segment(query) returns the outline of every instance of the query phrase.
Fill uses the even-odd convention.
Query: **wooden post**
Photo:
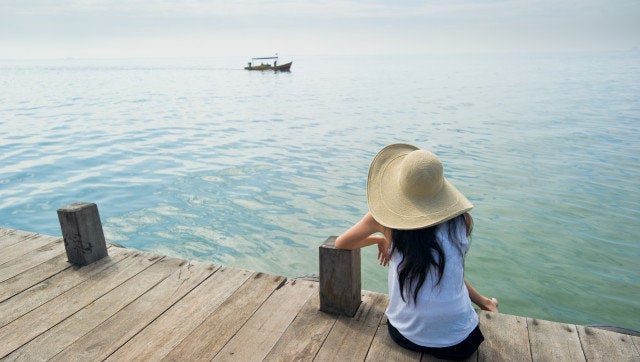
[[[361,302],[361,266],[360,249],[352,250],[343,250],[335,248],[335,244],[336,236],[330,236],[319,248],[320,311],[352,317],[354,316]]]
[[[57,210],[65,246],[68,261],[74,264],[82,266],[90,264],[108,255],[105,240],[97,206],[95,203],[75,203]]]

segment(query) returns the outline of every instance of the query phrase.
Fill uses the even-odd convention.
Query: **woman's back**
[[[468,292],[464,283],[464,254],[469,246],[464,223],[464,217],[459,217],[436,226],[436,240],[443,250],[446,260],[443,274],[440,280],[436,267],[432,267],[417,295],[417,302],[414,302],[413,294],[415,283],[404,288],[404,301],[401,295],[397,272],[398,266],[403,261],[403,255],[395,249],[390,258],[388,279],[390,302],[386,313],[390,323],[408,339],[416,344],[437,347],[451,346],[464,340],[478,324],[478,318],[470,303]],[[450,234],[450,227],[457,223],[452,229]]]

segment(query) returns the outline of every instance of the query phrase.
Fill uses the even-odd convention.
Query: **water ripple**
[[[594,55],[502,56],[428,56],[409,58],[381,57],[364,62],[356,57],[301,57],[291,74],[242,72],[243,59],[157,60],[82,60],[15,63],[0,62],[0,211],[0,225],[44,233],[59,234],[55,209],[76,201],[98,202],[107,239],[127,246],[185,258],[192,258],[291,276],[318,273],[317,247],[327,236],[339,234],[366,211],[365,184],[369,161],[380,148],[391,142],[409,142],[434,151],[444,160],[446,176],[474,202],[476,227],[467,265],[469,278],[486,294],[500,297],[504,312],[583,324],[615,324],[640,330],[640,319],[628,315],[640,305],[634,293],[640,285],[638,232],[640,228],[640,71],[637,57],[623,54]],[[377,266],[374,249],[362,251],[364,289],[386,292],[386,270]],[[390,70],[388,64],[404,64]]]

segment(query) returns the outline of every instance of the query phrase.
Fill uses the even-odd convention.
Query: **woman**
[[[436,155],[408,144],[394,144],[386,147],[377,154],[370,167],[367,182],[367,196],[369,211],[359,222],[337,238],[335,246],[342,249],[355,249],[376,244],[378,248],[378,258],[381,265],[389,265],[388,281],[390,302],[386,311],[389,333],[393,340],[403,347],[427,353],[439,358],[452,359],[465,359],[477,350],[484,338],[478,326],[478,318],[470,302],[487,311],[497,312],[498,302],[494,297],[490,299],[477,292],[464,278],[464,257],[467,251],[473,223],[468,211],[474,206],[444,176],[442,164]]]

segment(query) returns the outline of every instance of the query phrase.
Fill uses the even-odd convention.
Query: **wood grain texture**
[[[71,267],[71,264],[67,262],[66,256],[63,250],[59,248],[57,255],[52,258],[25,271],[7,278],[8,275],[6,275],[0,270],[1,275],[0,279],[5,279],[0,284],[0,303],[11,297],[27,289],[32,286],[41,282],[57,274],[66,269]]]
[[[194,360],[211,360],[237,332],[272,293],[286,281],[284,277],[255,272],[241,287],[222,303],[215,313],[206,318],[202,323],[168,354],[163,360],[175,361]]]
[[[7,359],[26,360],[48,360],[89,332],[167,277],[179,267],[179,263],[174,259],[166,259],[158,262],[126,281],[98,299],[21,347],[9,355]]]
[[[191,333],[208,317],[216,311],[224,301],[238,289],[251,275],[249,271],[226,267],[222,267],[168,310],[120,348],[113,354],[107,358],[107,361],[146,360],[160,360],[168,354]]]
[[[107,256],[107,250],[106,243],[97,205],[94,203],[88,203],[78,202],[58,209],[57,213],[64,241],[66,253],[69,261],[73,264],[82,266],[90,264]]]
[[[637,350],[631,336],[595,328],[584,326],[578,326],[577,328],[584,354],[588,361],[640,361],[640,355]]]
[[[1,243],[4,237],[8,234],[13,233],[17,230],[13,229],[5,228],[4,227],[0,227],[0,243]],[[0,244],[0,245],[1,246],[3,244]]]
[[[17,258],[20,258],[24,255],[43,246],[52,242],[57,239],[50,236],[44,236],[34,233],[29,233],[25,234],[21,234],[16,242],[8,246],[2,247],[2,253],[0,253],[0,269],[6,263]]]
[[[532,361],[529,341],[529,335],[525,317],[479,311],[480,327],[485,339],[478,349],[478,361]]]
[[[0,249],[4,250],[6,248],[10,246],[20,242],[28,237],[34,237],[38,235],[37,233],[30,232],[19,230],[11,229],[7,229],[5,228],[0,231]]]
[[[53,241],[25,254],[20,257],[7,262],[0,266],[0,282],[7,280],[36,266],[58,255],[63,251],[60,247],[62,244],[62,239],[52,239]]]
[[[355,318],[339,317],[319,311],[318,282],[289,280],[284,277],[175,259],[114,247],[109,250],[110,257],[84,267],[71,266],[65,261],[57,238],[0,227],[0,240],[9,246],[0,249],[0,256],[9,248],[11,254],[0,267],[0,359],[5,360],[134,360],[256,360],[279,361],[299,360],[438,361],[432,357],[403,349],[390,339],[383,314],[389,298],[383,294],[364,292]],[[479,318],[485,341],[467,361],[510,361],[585,360],[640,361],[640,338],[599,329],[480,311]]]
[[[321,361],[364,360],[381,321],[388,302],[388,297],[382,294],[369,292],[363,292],[362,297],[362,302],[355,316],[352,318],[341,316],[338,318],[327,338],[318,353],[316,359]]]
[[[319,248],[319,267],[320,309],[324,312],[352,317],[358,309],[361,301],[361,257],[360,249],[348,250],[336,249],[335,244],[336,236],[331,236]]]
[[[636,351],[640,357],[640,336],[631,336],[631,339],[635,347]],[[639,359],[640,361],[640,358]]]
[[[337,316],[320,311],[319,306],[319,293],[314,293],[307,301],[293,321],[281,336],[276,344],[265,358],[266,361],[311,361],[316,355],[337,319]]]
[[[538,319],[527,318],[527,323],[531,348],[531,353],[533,361],[585,361],[585,357],[581,347],[580,340],[575,325],[561,323],[557,323]]]
[[[228,342],[213,360],[226,360],[230,359],[246,361],[261,361],[267,355],[296,316],[311,295],[318,293],[318,283],[294,279],[289,281],[271,294],[268,298]]]
[[[88,360],[102,360],[114,352],[179,300],[213,273],[217,266],[171,258],[165,258],[162,263],[167,263],[173,269],[173,273],[121,310],[73,343],[50,360],[55,361],[67,361],[71,359]]]
[[[74,267],[66,268],[59,273],[34,285],[18,294],[10,298],[0,302],[0,328],[6,325],[68,291],[91,278],[105,272],[105,270],[114,266],[127,257],[117,253],[111,258],[103,260],[84,268]]]
[[[379,325],[366,357],[366,361],[421,361],[421,353],[405,349],[398,346],[390,337],[388,331],[388,322],[386,316],[384,316]]]
[[[0,358],[4,357],[50,328],[91,303],[111,290],[148,267],[161,258],[156,256],[151,257],[144,253],[136,253],[117,263],[112,263],[107,267],[65,292],[0,328]],[[98,263],[85,267],[90,268]]]

